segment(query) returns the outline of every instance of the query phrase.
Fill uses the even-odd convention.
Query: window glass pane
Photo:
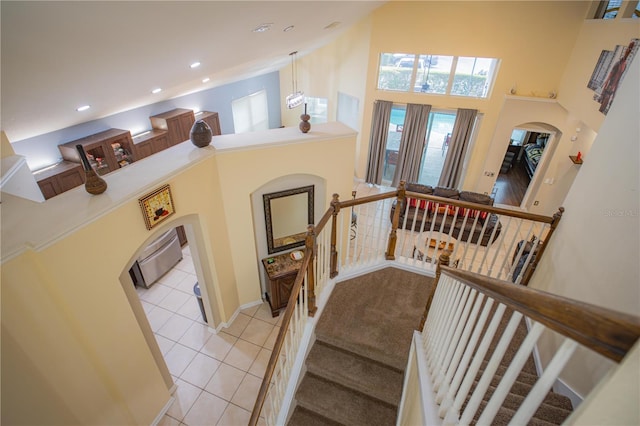
[[[604,13],[603,19],[614,19],[617,15],[621,5],[622,1],[623,0],[609,0]]]
[[[328,99],[326,98],[306,97],[305,100],[307,107],[307,113],[312,118],[308,121],[311,123],[327,123],[327,109]]]
[[[451,95],[467,96],[472,97],[487,97],[489,90],[497,64],[497,60],[490,58],[458,57],[458,59],[451,91]]]
[[[448,150],[448,146],[451,136],[456,116],[456,113],[431,112],[428,123],[425,147],[423,152],[419,177],[419,183],[436,187],[438,184],[444,163]]]
[[[268,108],[266,91],[262,90],[245,97],[232,101],[232,111],[235,133],[240,133],[268,129]]]
[[[408,91],[411,86],[413,71],[413,61],[415,55],[384,53],[380,55],[380,62],[377,88],[383,90],[404,91]]]
[[[387,139],[383,172],[383,180],[390,182],[393,178],[398,158],[398,154],[404,123],[406,112],[406,108],[403,106],[397,106],[393,105],[391,112],[389,129]]]
[[[414,87],[414,92],[430,93],[437,94],[446,94],[451,72],[453,56],[427,55],[420,55],[416,75],[416,81]]]

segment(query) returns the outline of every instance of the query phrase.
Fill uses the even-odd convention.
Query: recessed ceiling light
[[[269,31],[273,23],[264,23],[262,24],[252,30],[252,32],[256,32],[259,33]]]
[[[153,92],[151,93],[156,94],[162,91],[162,89],[160,88],[156,88],[151,91]]]
[[[90,108],[90,105],[83,105],[85,106],[81,106],[75,109],[79,112],[87,110]]]
[[[202,83],[206,83],[210,81],[210,78],[206,77],[207,78],[202,79]]]
[[[190,68],[194,69],[192,68],[196,68],[200,66],[202,64],[199,62],[195,62],[191,64],[190,67]]]
[[[291,25],[283,29],[284,32],[286,32],[290,31],[294,29],[294,27],[295,26]]]

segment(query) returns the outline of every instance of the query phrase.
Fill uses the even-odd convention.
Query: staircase
[[[288,425],[395,425],[401,396],[405,369],[413,332],[419,323],[433,280],[425,276],[394,268],[388,268],[337,284],[316,326],[316,339],[306,359],[306,372],[298,387],[295,398],[297,405],[289,420]],[[535,381],[535,367],[531,359],[511,389],[493,424],[507,424]],[[571,402],[561,395],[550,393],[530,423],[534,425],[560,424],[571,412]],[[476,422],[505,369],[500,367],[488,393],[473,421]],[[508,351],[504,358],[509,360],[515,351]],[[527,332],[522,321],[520,328],[523,336]]]

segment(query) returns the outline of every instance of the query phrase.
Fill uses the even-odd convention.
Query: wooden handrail
[[[266,368],[261,386],[257,396],[249,422],[250,426],[256,426],[263,407],[281,350],[284,344],[284,340],[297,303],[297,299],[302,287],[305,275],[313,256],[313,252],[305,251],[301,267],[295,279],[282,321],[278,335],[276,339],[272,353]]]
[[[640,317],[619,312],[534,289],[487,277],[471,272],[441,265],[442,273],[453,277],[514,310],[521,312],[532,319],[614,361],[619,362],[637,341],[640,336]]]

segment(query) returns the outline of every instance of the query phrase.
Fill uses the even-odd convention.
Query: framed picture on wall
[[[170,187],[168,184],[167,184],[140,198],[139,203],[142,211],[145,224],[148,230],[162,222],[170,216],[175,213]]]

